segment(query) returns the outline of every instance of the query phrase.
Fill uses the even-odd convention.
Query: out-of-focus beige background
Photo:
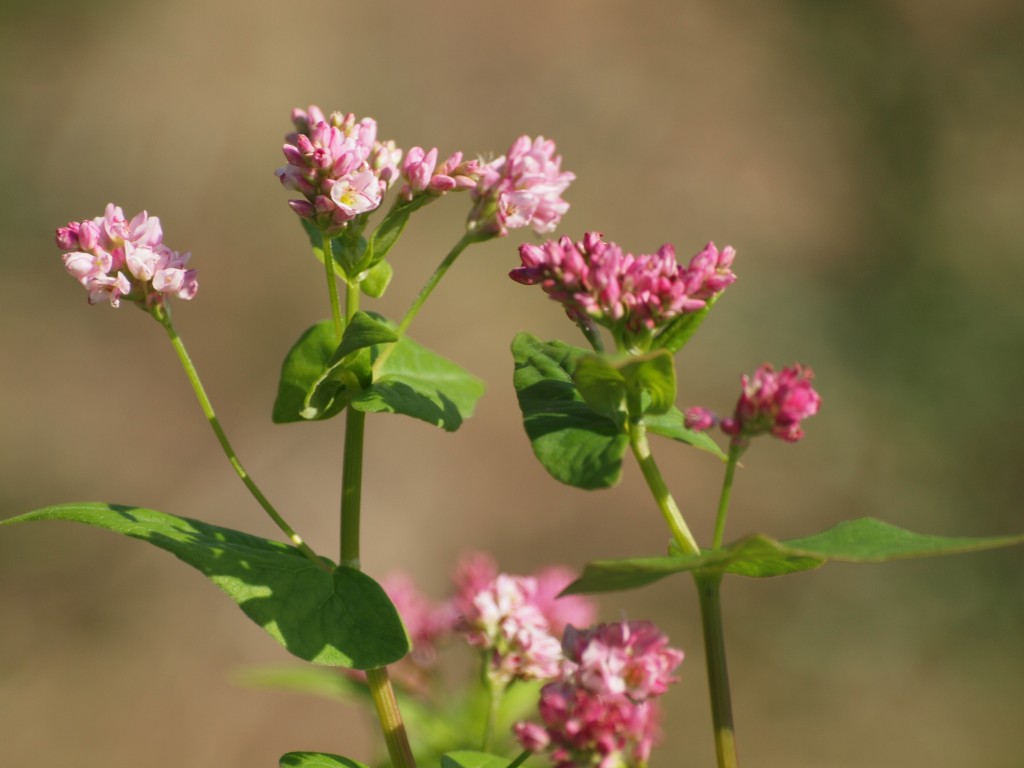
[[[327,313],[322,274],[274,176],[291,107],[316,104],[372,116],[400,144],[501,153],[519,133],[554,137],[577,180],[562,233],[597,229],[634,251],[672,241],[685,257],[711,239],[736,246],[738,279],[681,360],[680,404],[730,408],[742,373],[765,361],[813,365],[825,405],[796,447],[764,439],[749,453],[735,493],[730,532],[802,536],[854,516],[874,515],[918,531],[993,535],[1021,531],[1024,363],[1024,7],[1012,0],[816,2],[465,2],[410,3],[8,0],[0,8],[0,204],[5,292],[0,307],[0,516],[66,500],[104,500],[147,506],[275,536],[222,458],[160,328],[132,308],[93,307],[63,270],[51,236],[56,225],[99,214],[108,201],[161,216],[170,246],[191,251],[202,283],[196,301],[176,305],[176,320],[242,459],[279,507],[323,552],[334,555],[342,422],[276,426],[268,420],[281,358],[300,332]],[[0,765],[165,768],[275,765],[281,752],[313,748],[370,760],[375,737],[360,712],[297,696],[242,690],[229,679],[242,666],[290,659],[199,575],[164,553],[97,531],[56,522],[2,530],[0,547]],[[1024,554],[1014,551],[858,568],[838,565],[787,579],[727,583],[726,618],[740,749],[747,768],[898,766],[1016,768],[1024,764]],[[661,552],[667,536],[631,465],[620,488],[593,494],[558,486],[533,460],[514,404],[508,343],[517,330],[572,340],[574,330],[551,301],[507,279],[522,233],[467,253],[415,325],[413,335],[487,378],[489,393],[458,435],[392,416],[370,418],[365,497],[365,566],[376,576],[402,566],[440,596],[453,558],[472,547],[494,550],[507,570]],[[679,579],[602,600],[603,619],[651,617],[689,654],[667,701],[667,744],[653,766],[710,766],[712,755],[696,600],[689,582]],[[417,216],[394,254],[397,280],[377,309],[398,316],[459,232],[469,201],[453,197]],[[699,537],[708,540],[720,471],[712,459],[663,443],[658,456]]]

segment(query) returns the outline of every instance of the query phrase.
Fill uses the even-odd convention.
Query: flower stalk
[[[627,395],[629,418],[626,426],[631,449],[639,465],[644,478],[664,519],[672,533],[674,540],[682,553],[692,555],[700,554],[700,548],[688,527],[673,497],[666,484],[650,449],[645,426],[640,410],[639,395]]]
[[[719,502],[713,539],[712,548],[717,549],[721,547],[723,543],[726,520],[731,494],[735,471],[740,457],[744,451],[746,447],[735,441],[730,444],[727,461],[727,465]]]
[[[277,526],[302,553],[319,567],[330,569],[313,551],[277,511],[250,476],[239,460],[220,423],[182,340],[176,331],[171,319],[169,307],[161,303],[150,308],[150,313],[164,328],[189,380],[201,408],[230,464],[251,494]]]
[[[332,239],[328,234],[321,232],[322,246],[331,313],[336,337],[339,343],[343,334],[344,324],[343,326],[338,288],[334,268],[334,263]]]
[[[493,233],[474,231],[468,231],[448,253],[427,280],[422,288],[399,323],[395,331],[397,337],[401,339],[410,325],[441,280],[464,250],[473,243],[483,242],[497,235]],[[384,347],[380,352],[372,367],[373,375],[377,374],[393,350],[395,345],[391,344]]]

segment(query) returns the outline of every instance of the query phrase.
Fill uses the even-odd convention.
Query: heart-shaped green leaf
[[[364,412],[380,412],[402,414],[430,423],[449,431],[456,431],[465,419],[472,415],[477,400],[484,394],[484,383],[457,364],[404,336],[395,345],[377,373],[371,385],[352,396],[351,407]]]
[[[527,434],[537,459],[554,478],[569,485],[585,489],[608,488],[620,480],[623,457],[629,442],[622,423],[597,412],[586,403],[573,381],[579,361],[592,353],[557,341],[542,342],[530,334],[521,333],[515,337],[512,345],[515,367],[513,381]]]
[[[627,392],[633,392],[637,397],[637,402],[644,401],[644,411],[653,414],[664,414],[672,407],[676,394],[676,380],[672,355],[663,349],[652,353],[615,358],[605,355],[588,354],[577,359],[573,380],[582,397],[591,409],[614,420],[622,420],[620,415]]]
[[[1024,535],[992,537],[947,537],[913,533],[871,517],[844,522],[813,536],[782,542],[761,534],[750,536],[719,549],[692,556],[675,556],[592,562],[587,564],[581,577],[564,591],[567,595],[628,590],[652,583],[675,573],[715,569],[734,574],[752,577],[769,577],[817,568],[829,561],[856,563],[877,562],[963,553],[1024,544]]]
[[[354,394],[369,384],[371,375],[371,346],[397,341],[397,337],[389,325],[382,319],[357,311],[346,326],[340,344],[317,379],[311,384],[303,404],[302,417],[311,420],[322,418],[320,414],[335,408],[337,403],[347,403]]]
[[[48,507],[0,522],[5,524],[54,519],[78,522],[144,541],[171,553],[200,572],[232,599],[245,614],[293,655],[316,664],[361,669],[381,667],[402,658],[409,651],[409,640],[396,610],[381,587],[368,576],[352,568],[335,568],[325,559],[323,568],[310,561],[294,547],[234,530],[143,508],[93,503],[79,503]]]
[[[578,392],[591,410],[617,423],[622,423],[625,415],[625,399],[627,383],[622,373],[609,357],[604,355],[586,354],[577,358],[572,378]]]
[[[309,412],[309,396],[329,365],[339,344],[332,321],[324,320],[310,327],[290,349],[283,362],[277,395],[273,406],[272,419],[275,423],[289,423],[310,420],[302,415]],[[333,391],[327,401],[313,404],[319,409],[313,419],[327,419],[341,411],[345,404],[343,399],[334,400]]]
[[[617,363],[628,389],[632,390],[638,395],[645,394],[651,399],[645,408],[645,412],[656,415],[667,413],[673,406],[676,395],[676,380],[673,357],[667,350],[656,350],[645,355],[633,356]]]

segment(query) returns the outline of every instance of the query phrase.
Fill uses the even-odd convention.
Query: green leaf
[[[329,367],[337,365],[354,352],[376,345],[396,342],[398,338],[391,326],[385,321],[361,311],[356,311],[345,330],[340,344],[328,363]]]
[[[526,431],[537,459],[554,478],[569,485],[585,489],[608,488],[620,480],[623,457],[629,442],[621,423],[596,412],[587,404],[573,382],[573,375],[581,358],[591,353],[558,341],[542,342],[530,334],[522,333],[515,337],[512,345],[515,367],[513,380]]]
[[[324,320],[309,328],[289,351],[284,360],[276,398],[273,406],[272,419],[274,423],[289,423],[313,419],[325,419],[336,415],[346,403],[341,399],[318,403],[318,412],[304,417],[310,407],[308,397],[330,364],[339,343],[331,320]]]
[[[579,357],[572,375],[572,379],[578,391],[591,410],[621,424],[624,418],[625,398],[627,382],[622,373],[609,357],[602,355],[587,354]]]
[[[667,413],[659,415],[647,415],[644,419],[645,424],[650,432],[687,444],[714,455],[723,461],[727,461],[727,455],[706,432],[699,432],[686,428],[684,414],[673,406]]]
[[[676,573],[705,569],[752,577],[770,577],[817,568],[829,561],[855,563],[877,562],[963,553],[1024,544],[1024,535],[993,537],[946,537],[913,533],[872,518],[862,518],[841,523],[821,533],[808,537],[782,542],[761,534],[752,535],[719,549],[692,556],[675,556],[592,562],[587,564],[581,577],[565,590],[564,595],[628,590],[649,584]]]
[[[709,300],[704,308],[696,312],[681,315],[672,320],[653,340],[652,349],[663,349],[673,354],[681,350],[702,324],[719,296],[714,296]]]
[[[854,563],[871,562],[882,562],[899,559],[927,557],[973,552],[1015,545],[1024,543],[1024,534],[994,537],[949,537],[915,533],[869,517],[840,523],[825,531],[811,536],[784,542],[783,546],[792,550],[814,553],[829,560]]]
[[[375,345],[394,342],[398,339],[388,324],[364,312],[357,311],[346,326],[340,343],[325,368],[309,389],[303,402],[303,409],[299,414],[305,419],[314,420],[323,418],[320,414],[347,403],[352,395],[370,383],[371,369],[371,359],[370,348]]]
[[[281,756],[279,764],[280,768],[368,768],[364,764],[351,759],[327,753],[311,752],[291,752]]]
[[[361,669],[378,668],[402,658],[409,651],[409,641],[397,612],[381,587],[371,578],[351,568],[340,567],[329,571],[311,562],[294,547],[241,532],[148,509],[97,503],[79,503],[48,507],[0,522],[4,524],[56,519],[82,523],[145,541],[165,550],[200,571],[238,605],[245,614],[293,655],[316,664]]]
[[[393,270],[391,264],[385,260],[381,260],[377,264],[361,275],[360,288],[364,294],[372,298],[379,298],[383,296],[393,276]]]
[[[371,235],[366,250],[365,256],[362,261],[362,269],[371,269],[384,259],[399,237],[413,212],[436,198],[429,195],[422,195],[415,198],[411,201],[398,201],[386,215]]]
[[[441,761],[441,768],[507,768],[511,761],[509,758],[475,751],[455,751],[443,755]]]
[[[618,366],[628,388],[638,394],[645,393],[650,396],[650,404],[645,408],[645,412],[657,415],[666,413],[672,408],[676,395],[676,380],[673,357],[667,350],[657,350],[641,356],[632,356],[620,362]]]
[[[585,402],[596,412],[617,421],[621,421],[620,414],[627,391],[639,396],[647,394],[645,412],[662,415],[672,407],[676,394],[676,383],[674,365],[671,355],[663,349],[652,353],[615,358],[604,355],[589,354],[578,359],[573,376],[574,382]]]
[[[484,393],[484,383],[452,361],[424,347],[405,336],[396,343],[370,386],[353,395],[350,406],[363,412],[381,412],[402,414],[428,422],[449,431],[456,431],[465,419],[472,415],[476,402]]]

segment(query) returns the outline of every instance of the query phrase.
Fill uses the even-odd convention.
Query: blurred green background
[[[268,421],[281,357],[304,328],[328,314],[321,272],[274,176],[291,107],[310,104],[373,116],[398,144],[501,153],[519,133],[554,137],[577,180],[561,233],[595,229],[634,251],[672,241],[686,258],[710,239],[737,247],[739,277],[681,360],[680,404],[730,409],[740,374],[763,362],[812,364],[825,405],[796,447],[764,439],[748,455],[737,483],[730,534],[808,535],[845,518],[870,514],[921,532],[988,535],[1021,531],[1024,354],[1024,5],[1013,0],[613,2],[408,3],[68,0],[46,3],[7,0],[0,8],[0,211],[7,285],[0,308],[0,516],[71,499],[139,504],[272,536],[276,534],[224,462],[160,328],[131,307],[92,307],[63,269],[51,237],[56,225],[100,214],[108,201],[161,216],[170,247],[193,251],[201,292],[175,318],[243,461],[283,512],[323,551],[334,556],[342,423],[275,426]],[[241,666],[289,659],[198,574],[142,545],[69,524],[3,529],[0,547],[0,765],[203,767],[273,765],[286,750],[317,749],[369,760],[377,737],[360,712],[293,695],[245,691],[229,680]],[[837,565],[787,579],[728,582],[724,597],[740,751],[746,767],[1024,766],[1024,552],[1019,550],[861,568]],[[508,571],[663,551],[666,534],[633,466],[615,490],[588,494],[556,485],[533,460],[514,405],[508,342],[518,330],[573,340],[574,329],[543,293],[510,282],[522,233],[467,253],[414,326],[414,336],[485,377],[489,394],[456,436],[389,415],[369,419],[364,562],[374,576],[401,566],[439,597],[454,557],[475,547],[493,550]],[[653,766],[713,764],[697,606],[691,585],[682,579],[602,600],[602,619],[653,618],[688,652],[680,683],[666,699],[666,744]],[[460,231],[469,201],[454,196],[416,216],[393,255],[398,277],[377,309],[398,316]],[[664,443],[658,456],[700,539],[709,540],[720,469],[712,459]]]

